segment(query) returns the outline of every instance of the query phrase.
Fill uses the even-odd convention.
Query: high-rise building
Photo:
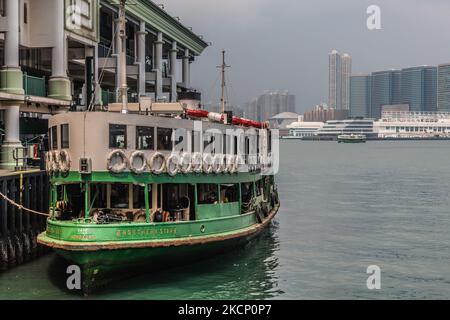
[[[438,82],[438,96],[437,109],[442,112],[450,112],[450,63],[446,64],[442,64],[438,66],[438,76],[437,74]]]
[[[417,67],[413,67],[402,69],[401,74],[401,88],[402,104],[408,104],[410,111],[437,111],[437,68],[430,66],[419,66]]]
[[[349,107],[350,111],[349,113],[351,117],[370,117],[371,93],[371,74],[359,74],[357,75],[352,75],[350,78],[350,98]]]
[[[370,117],[378,119],[381,117],[381,112],[382,106],[386,105],[401,104],[401,70],[389,70],[387,71],[383,71],[373,72],[371,76],[371,96]]]
[[[339,53],[334,49],[329,55],[329,80],[328,103],[329,107],[336,109],[341,109],[341,58]]]
[[[343,109],[348,111],[349,107],[350,87],[350,77],[352,70],[352,60],[349,54],[340,55],[337,50],[333,50],[329,55],[329,88],[328,105],[332,108],[339,110]]]
[[[349,54],[343,54],[341,57],[341,109],[345,110],[349,110],[350,102],[350,78],[352,71],[352,60]]]
[[[245,105],[245,113],[246,117],[254,119],[260,121],[265,121],[278,114],[284,112],[296,112],[296,100],[295,95],[289,94],[289,91],[266,91],[261,95]]]

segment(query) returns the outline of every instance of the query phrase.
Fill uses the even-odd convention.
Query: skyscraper
[[[371,96],[370,117],[378,119],[381,117],[381,110],[383,105],[401,104],[401,70],[389,70],[387,71],[381,71],[372,73],[371,80]]]
[[[296,112],[296,102],[295,95],[291,94],[287,91],[266,91],[261,95],[250,102],[246,104],[246,108],[245,113],[247,117],[260,121],[265,121],[277,114],[284,112]]]
[[[341,109],[341,59],[340,55],[336,50],[332,50],[332,51],[329,55],[329,85],[328,106],[336,109]]]
[[[408,104],[410,111],[437,111],[437,68],[429,66],[420,66],[418,67],[413,67],[402,69],[401,74],[401,88],[402,104]]]
[[[350,100],[349,104],[350,114],[351,117],[370,117],[371,91],[371,75],[367,74],[361,74],[359,75],[352,75],[350,78]]]
[[[333,50],[329,55],[329,88],[328,105],[332,108],[349,110],[350,83],[350,77],[352,69],[352,61],[350,55],[346,54],[340,55],[337,50]]]
[[[349,54],[343,54],[341,57],[341,109],[347,110],[349,109],[350,89],[350,78],[352,71],[352,60]]]
[[[439,111],[446,112],[450,112],[450,63],[446,64],[442,64],[438,66],[438,76],[437,74],[438,82],[438,98],[437,107]]]

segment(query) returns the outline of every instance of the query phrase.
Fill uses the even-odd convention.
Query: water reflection
[[[276,254],[279,249],[279,241],[277,233],[279,228],[278,224],[275,220],[270,227],[257,238],[250,242],[244,247],[185,266],[179,267],[144,275],[128,280],[113,284],[108,288],[107,293],[103,292],[94,296],[99,299],[114,298],[143,299],[265,299],[274,297],[283,293],[278,287],[278,278],[275,270],[280,266]]]

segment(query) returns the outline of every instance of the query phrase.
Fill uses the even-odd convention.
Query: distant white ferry
[[[367,139],[366,135],[362,134],[341,134],[343,135],[338,135],[337,139],[338,143],[365,143]]]

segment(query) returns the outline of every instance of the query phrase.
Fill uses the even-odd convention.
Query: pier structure
[[[12,169],[18,166],[14,156],[21,158],[26,141],[46,132],[47,119],[50,115],[67,111],[106,108],[110,104],[119,102],[120,75],[126,73],[128,101],[132,103],[147,99],[157,101],[176,102],[181,97],[189,99],[189,93],[198,94],[190,88],[190,66],[208,45],[202,38],[180,22],[179,18],[173,17],[165,11],[163,7],[147,0],[137,1],[127,1],[125,18],[127,23],[125,34],[120,35],[119,12],[119,2],[103,0],[0,0],[0,66],[0,99],[1,167]],[[125,52],[126,64],[119,62],[120,52]]]
[[[0,271],[19,264],[40,255],[44,251],[37,244],[35,236],[45,228],[46,216],[25,212],[24,207],[43,213],[48,212],[49,204],[48,176],[43,166],[43,155],[47,147],[45,137],[48,130],[48,118],[52,115],[73,111],[106,110],[113,104],[121,102],[121,90],[126,89],[128,102],[143,105],[152,101],[185,103],[189,107],[194,108],[200,99],[200,93],[190,87],[190,66],[209,44],[179,20],[166,12],[163,7],[148,0],[127,1],[125,13],[126,29],[120,28],[119,1],[99,0],[0,0],[0,106],[0,192],[14,203],[0,197]],[[59,131],[52,136],[63,136]],[[125,57],[125,63],[118,60]],[[33,160],[34,168],[28,160]],[[39,149],[35,148],[39,140]],[[126,87],[120,88],[124,82]]]

